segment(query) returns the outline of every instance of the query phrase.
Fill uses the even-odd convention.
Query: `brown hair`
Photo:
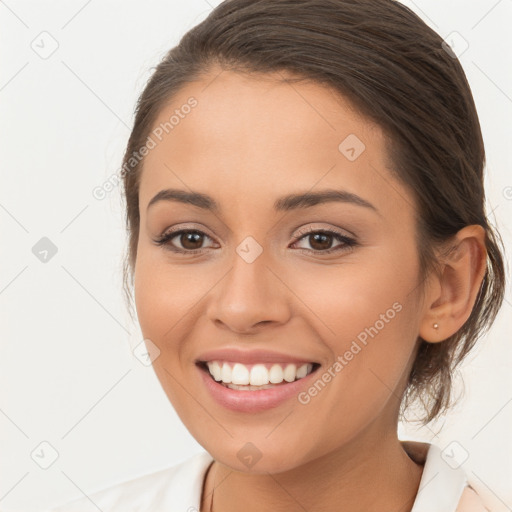
[[[134,125],[123,161],[123,176],[129,246],[125,261],[125,290],[130,308],[139,230],[139,184],[144,160],[134,161],[132,157],[145,143],[159,112],[184,85],[200,78],[216,65],[225,71],[283,73],[329,86],[350,101],[360,114],[380,126],[390,141],[389,154],[394,173],[411,191],[416,202],[418,230],[417,243],[423,279],[436,265],[435,248],[467,225],[478,224],[486,229],[487,269],[471,315],[458,333],[438,344],[418,339],[419,345],[402,403],[402,411],[417,399],[424,408],[423,422],[429,422],[451,406],[451,380],[453,371],[493,321],[503,301],[505,278],[501,240],[486,218],[483,179],[485,152],[475,104],[462,66],[440,37],[408,8],[394,0],[227,0],[214,9],[207,18],[184,35],[178,45],[170,50],[156,68],[137,103]]]

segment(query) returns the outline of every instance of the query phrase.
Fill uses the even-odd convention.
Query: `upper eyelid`
[[[179,225],[178,227],[169,228],[164,230],[160,236],[159,234],[159,238],[162,238],[168,235],[174,235],[179,233],[183,231],[188,231],[192,232],[193,231],[200,232],[206,235],[211,238],[214,238],[212,234],[211,236],[208,229],[202,226],[197,227],[193,226],[184,225],[184,226]]]
[[[298,228],[297,233],[298,236],[301,237],[311,233],[312,234],[318,232],[323,232],[328,233],[335,234],[349,238],[355,236],[346,231],[340,228],[332,228],[334,227],[325,228],[313,227],[309,225],[302,228]],[[349,234],[345,234],[345,232],[348,233]]]

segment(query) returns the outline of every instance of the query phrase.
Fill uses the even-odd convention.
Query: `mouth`
[[[197,361],[196,364],[212,380],[226,388],[239,391],[250,391],[255,392],[278,387],[284,386],[302,379],[317,371],[321,364],[315,362],[305,363],[293,363],[285,362],[245,364],[238,362],[219,360],[212,360],[210,361]]]

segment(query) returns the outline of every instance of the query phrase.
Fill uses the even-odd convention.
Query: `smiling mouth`
[[[290,363],[259,363],[247,365],[237,362],[215,360],[213,361],[198,361],[196,365],[209,375],[211,379],[227,388],[244,391],[254,391],[267,389],[285,385],[301,379],[316,371],[321,365],[315,362],[298,364]]]

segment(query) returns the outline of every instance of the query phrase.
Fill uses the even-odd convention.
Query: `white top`
[[[115,485],[100,491],[73,501],[47,512],[126,512],[199,512],[204,478],[213,459],[209,453],[202,452],[177,465]],[[465,473],[461,467],[454,469],[443,460],[440,449],[435,445],[430,444],[426,453],[423,471],[417,495],[411,512],[489,512],[477,494],[468,484]]]

